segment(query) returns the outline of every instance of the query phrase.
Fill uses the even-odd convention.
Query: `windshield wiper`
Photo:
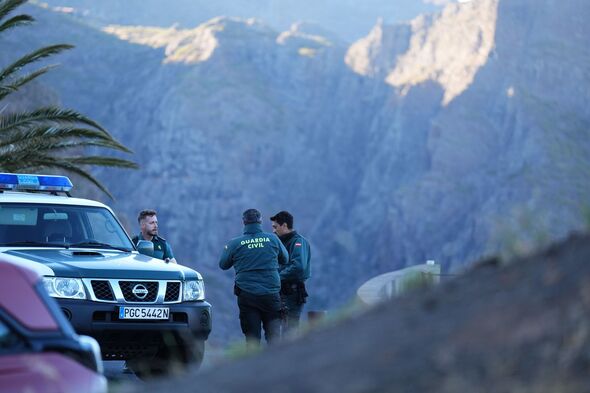
[[[67,248],[78,247],[82,247],[82,248],[86,247],[95,248],[104,248],[113,249],[126,252],[130,252],[132,250],[131,249],[123,247],[114,246],[110,244],[93,241],[84,241],[82,242],[74,243],[66,245]]]

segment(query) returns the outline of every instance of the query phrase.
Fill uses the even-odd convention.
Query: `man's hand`
[[[165,258],[165,262],[168,263],[178,264],[177,263],[177,262],[175,258]]]

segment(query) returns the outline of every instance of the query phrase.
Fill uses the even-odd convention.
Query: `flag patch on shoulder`
[[[302,246],[302,244],[300,243],[295,243],[295,246]]]

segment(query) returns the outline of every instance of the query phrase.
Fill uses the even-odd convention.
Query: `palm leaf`
[[[31,24],[34,20],[34,18],[28,15],[18,15],[6,21],[0,25],[0,32],[8,30],[19,26]]]
[[[109,141],[121,151],[129,152],[131,151],[118,142],[110,135],[101,130],[72,126],[57,124],[59,125],[35,125],[29,128],[8,130],[3,134],[0,135],[0,148],[20,141],[29,141],[35,138],[56,138],[63,140],[70,138],[82,138],[99,139]]]
[[[11,85],[0,86],[0,101],[8,95],[16,91],[21,87],[27,83],[44,74],[51,69],[55,67],[55,65],[49,65],[18,79],[10,84]]]
[[[11,172],[28,171],[34,171],[45,168],[50,169],[58,169],[77,174],[89,181],[95,185],[112,199],[114,199],[106,187],[86,170],[80,167],[80,164],[75,160],[78,158],[87,158],[85,157],[56,157],[39,154],[32,156],[25,156],[26,160],[22,161],[10,160],[6,163],[4,162],[5,156],[0,153],[0,168]],[[115,166],[121,168],[136,168],[137,164],[124,160],[114,159],[110,166]],[[94,165],[91,161],[89,165]]]
[[[35,160],[30,162],[31,165],[24,169],[50,168],[63,170],[80,175],[83,178],[91,182],[107,195],[109,198],[114,199],[112,195],[103,184],[94,177],[94,176],[84,169],[71,163],[67,158],[61,158],[57,159],[49,156],[38,156]]]
[[[73,164],[86,165],[96,165],[101,166],[123,168],[134,169],[138,169],[139,167],[137,163],[124,159],[117,158],[113,157],[101,156],[82,156],[78,157],[68,157],[67,160]]]
[[[0,20],[4,19],[5,17],[17,8],[27,2],[27,0],[5,0],[0,3]]]
[[[25,66],[37,61],[59,53],[65,50],[73,48],[73,45],[63,44],[59,44],[41,48],[30,53],[25,55],[19,59],[3,69],[0,73],[0,82],[2,82],[7,78],[18,71]]]
[[[134,162],[121,158],[96,155],[90,156],[79,155],[67,156],[68,152],[77,154],[84,149],[90,147],[101,147],[131,153],[129,149],[112,137],[110,133],[95,121],[73,110],[49,106],[32,111],[8,114],[0,117],[0,170],[15,172],[46,168],[57,169],[76,174],[89,181],[110,197],[113,198],[109,192],[85,167],[94,165],[98,166],[137,169],[138,165]],[[23,86],[44,74],[54,66],[46,66],[20,77],[15,76],[19,71],[30,64],[62,52],[74,47],[65,43],[41,48],[25,55],[6,67],[0,70],[0,101]],[[0,32],[19,26],[32,23],[35,19],[28,15],[18,15],[3,21],[14,10],[24,4],[28,0],[0,0]]]
[[[109,140],[75,140],[61,141],[61,140],[53,143],[49,148],[53,151],[58,151],[75,149],[89,147],[95,147],[114,148],[118,150],[123,150],[118,147],[122,145],[115,141],[113,142]],[[123,146],[126,152],[132,153],[132,151],[127,148]]]
[[[54,123],[58,124],[71,123],[78,123],[85,124],[103,131],[105,134],[110,135],[101,125],[87,117],[73,110],[57,108],[58,107],[45,107],[29,112],[24,112],[3,116],[0,120],[0,135],[9,130],[14,129],[23,129],[35,124],[41,124]]]
[[[31,163],[36,163],[40,159],[44,157],[45,161],[49,156],[53,159],[65,160],[72,164],[79,165],[95,165],[109,167],[136,169],[139,167],[137,163],[125,159],[106,156],[76,156],[70,157],[49,155],[56,152],[51,140],[39,140],[34,142],[29,142],[23,141],[12,145],[7,148],[0,151],[0,168],[5,170],[14,168],[21,169]],[[32,165],[37,166],[38,164]]]

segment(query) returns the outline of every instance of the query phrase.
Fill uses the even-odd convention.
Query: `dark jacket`
[[[280,289],[279,265],[287,264],[288,258],[287,251],[277,236],[271,233],[263,232],[261,224],[249,224],[244,226],[244,235],[233,239],[225,246],[219,261],[220,269],[227,270],[233,266],[236,274],[235,283],[243,291],[256,295],[262,295],[278,293]]]
[[[311,255],[309,243],[306,239],[295,231],[293,231],[285,235],[280,236],[281,241],[289,253],[289,260],[287,264],[279,267],[281,281],[299,282],[303,282],[309,278],[311,274],[311,268],[310,263]]]

